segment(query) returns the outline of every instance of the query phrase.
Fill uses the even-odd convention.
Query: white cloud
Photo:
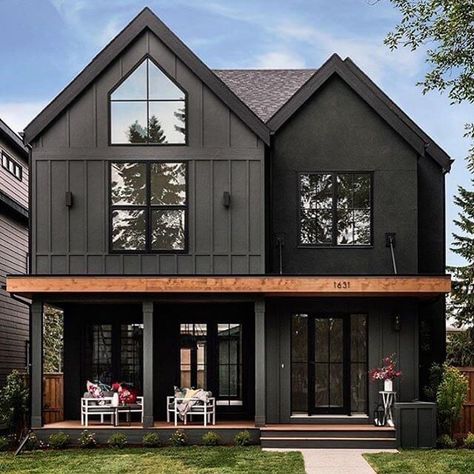
[[[24,129],[36,116],[46,106],[47,102],[45,101],[37,101],[33,102],[12,102],[0,103],[0,118],[13,130],[18,133],[24,130]]]
[[[294,53],[290,51],[271,51],[256,57],[254,63],[253,61],[252,67],[264,69],[296,69],[305,67],[305,62],[303,58]]]

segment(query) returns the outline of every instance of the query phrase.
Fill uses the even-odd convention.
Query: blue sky
[[[426,70],[422,52],[413,53],[405,49],[392,53],[383,44],[384,35],[398,22],[399,16],[387,0],[169,0],[151,0],[146,3],[135,0],[0,0],[0,56],[2,64],[0,78],[0,116],[16,130],[22,130],[27,123],[78,74],[89,61],[145,6],[149,6],[205,63],[214,68],[318,68],[334,51],[343,57],[349,56],[407,113],[457,161],[447,179],[447,235],[449,244],[454,228],[452,222],[457,213],[451,201],[458,185],[470,186],[464,160],[469,143],[463,137],[463,124],[473,119],[473,107],[468,105],[451,106],[447,97],[434,93],[424,96],[416,85]],[[458,257],[448,252],[448,264],[460,263]]]

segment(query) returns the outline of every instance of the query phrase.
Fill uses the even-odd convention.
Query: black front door
[[[327,316],[315,315],[308,319],[308,402],[309,414],[350,414],[350,319],[346,316]]]

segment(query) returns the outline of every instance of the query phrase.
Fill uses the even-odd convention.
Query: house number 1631
[[[350,287],[350,281],[335,281],[333,282],[335,290],[336,289],[349,289]]]

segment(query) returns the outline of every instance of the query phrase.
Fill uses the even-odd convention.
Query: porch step
[[[396,433],[393,427],[386,427],[380,428],[367,425],[333,425],[325,426],[317,425],[309,426],[307,425],[291,427],[287,425],[283,427],[276,425],[261,428],[261,437],[260,439],[262,448],[364,448],[385,449],[396,448]]]

